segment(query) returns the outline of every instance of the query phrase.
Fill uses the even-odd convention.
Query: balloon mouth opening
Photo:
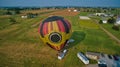
[[[62,38],[60,34],[55,32],[51,34],[49,38],[51,42],[58,43],[60,42]]]

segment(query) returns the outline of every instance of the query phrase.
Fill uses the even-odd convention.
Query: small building
[[[102,23],[105,24],[107,23],[108,18],[104,17],[101,17]]]
[[[106,16],[106,14],[104,13],[95,13],[96,16]]]
[[[107,20],[102,20],[103,23],[107,23]]]
[[[97,60],[100,58],[100,53],[90,52],[86,52],[86,56],[90,59]]]
[[[77,9],[74,9],[73,12],[77,12]]]

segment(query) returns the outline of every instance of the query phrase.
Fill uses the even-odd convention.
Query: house
[[[116,24],[120,25],[120,17],[118,17],[116,21]]]
[[[95,13],[96,16],[108,16],[104,13]]]
[[[103,23],[107,23],[107,20],[102,20]]]
[[[86,56],[90,59],[97,60],[100,58],[100,53],[90,52],[86,52]]]

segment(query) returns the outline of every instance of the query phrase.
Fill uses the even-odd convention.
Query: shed
[[[103,20],[102,19],[103,23],[107,23],[107,20]]]

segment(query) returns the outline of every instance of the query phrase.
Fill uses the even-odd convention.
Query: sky
[[[120,0],[0,0],[0,7],[38,7],[53,6],[74,6],[89,7],[120,7]]]

